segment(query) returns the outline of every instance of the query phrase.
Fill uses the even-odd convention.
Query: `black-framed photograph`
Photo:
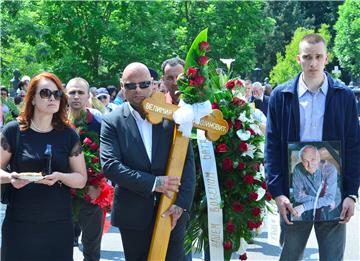
[[[324,141],[320,142],[296,142],[288,144],[289,187],[290,200],[298,215],[290,215],[290,221],[331,221],[340,220],[342,196],[341,145],[340,141]]]

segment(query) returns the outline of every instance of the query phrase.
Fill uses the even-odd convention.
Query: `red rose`
[[[235,79],[235,85],[240,88],[241,87],[243,86],[243,82],[241,80],[237,79],[236,81]]]
[[[248,146],[247,143],[242,141],[239,145],[239,148],[241,152],[246,152],[248,150]]]
[[[204,51],[209,51],[209,43],[205,41],[202,41],[199,45],[199,50],[201,51],[206,50]]]
[[[234,98],[233,96],[233,101],[231,102],[235,105],[237,105],[244,106],[246,104],[246,100],[245,102],[244,100],[239,98],[235,96]]]
[[[190,67],[189,69],[188,67],[187,74],[187,75],[192,77],[196,77],[197,73],[197,69],[195,68]]]
[[[272,200],[272,196],[270,192],[267,191],[265,194],[265,198],[267,201],[271,201]]]
[[[235,122],[235,129],[238,130],[242,128],[242,122],[240,120],[236,119]]]
[[[223,165],[223,171],[231,171],[233,168],[233,163],[231,159],[227,158],[225,160],[224,158]]]
[[[247,128],[247,130],[252,134],[250,135],[255,135],[254,129],[253,131],[251,128]]]
[[[232,90],[234,88],[235,84],[236,83],[232,80],[231,80],[226,83],[226,87],[227,89]]]
[[[229,189],[233,189],[235,186],[235,182],[231,179],[227,179],[225,182],[225,187]]]
[[[205,56],[200,56],[198,60],[198,63],[202,65],[204,65],[208,62],[209,58]]]
[[[235,230],[235,226],[230,220],[226,225],[226,231],[229,233],[233,233]]]
[[[227,145],[224,143],[220,143],[222,144],[218,144],[216,148],[216,152],[220,153],[227,152],[228,150]]]
[[[254,224],[256,224],[256,228],[258,228],[263,224],[261,223],[263,222],[259,221]]]
[[[96,156],[93,158],[92,158],[91,162],[94,163],[98,163],[99,162],[99,158]]]
[[[231,250],[232,249],[232,245],[231,241],[225,241],[224,244],[224,250]]]
[[[95,142],[92,143],[88,146],[94,151],[96,151],[99,147],[99,145]]]
[[[257,163],[252,164],[252,169],[258,172],[260,169],[260,164],[256,162]]]
[[[254,177],[250,174],[246,174],[245,176],[244,174],[243,181],[245,184],[253,184],[254,182]]]
[[[233,124],[231,119],[228,119],[227,122],[230,130],[232,128]]]
[[[250,192],[248,195],[249,199],[253,201],[254,201],[258,198],[258,194],[255,192]]]
[[[92,141],[90,138],[86,137],[83,141],[84,144],[89,145],[93,142]]]
[[[232,208],[234,212],[238,213],[242,211],[244,207],[241,203],[236,201],[237,202],[235,202],[232,204]]]
[[[265,181],[262,181],[261,183],[261,187],[266,190],[267,189],[267,185]]]
[[[220,109],[218,103],[214,102],[212,105],[212,109]]]
[[[245,253],[239,256],[240,261],[241,260],[247,260],[247,254]]]
[[[261,213],[261,209],[258,207],[254,207],[254,209],[253,207],[251,211],[252,213],[252,214],[255,218],[257,216]]]
[[[256,228],[256,223],[252,221],[248,221],[247,223],[247,227],[251,230]]]
[[[194,84],[198,86],[202,85],[204,83],[205,79],[202,75],[197,75],[194,80]]]
[[[245,163],[241,162],[240,162],[238,166],[238,170],[241,170],[245,169],[246,165]]]

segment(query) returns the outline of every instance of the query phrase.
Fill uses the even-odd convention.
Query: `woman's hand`
[[[11,174],[10,172],[10,182],[14,188],[19,189],[29,184],[30,183],[31,183],[30,181],[21,179],[20,178],[21,175],[20,174],[16,172],[12,172]]]
[[[62,182],[62,178],[63,174],[59,172],[53,172],[52,174],[44,176],[44,179],[37,181],[34,183],[41,184],[42,184],[50,186],[54,185],[55,183],[59,181]]]

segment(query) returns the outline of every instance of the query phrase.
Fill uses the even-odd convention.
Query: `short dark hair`
[[[9,93],[8,89],[5,87],[1,87],[0,91],[6,91],[7,95]]]
[[[173,67],[179,64],[183,66],[184,68],[185,64],[185,61],[180,58],[176,57],[175,58],[171,58],[166,60],[162,63],[161,68],[161,69],[164,74],[164,70],[167,65],[171,66],[172,67]]]
[[[321,42],[324,43],[325,47],[327,45],[326,41],[321,35],[314,33],[310,34],[308,34],[303,37],[300,42],[300,43],[305,42],[312,44],[316,44]]]

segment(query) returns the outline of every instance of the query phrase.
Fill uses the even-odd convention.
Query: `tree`
[[[298,53],[298,48],[301,38],[307,34],[316,32],[312,29],[308,29],[300,27],[296,30],[290,43],[285,47],[285,53],[284,57],[281,53],[277,53],[277,63],[271,71],[270,74],[270,82],[273,86],[287,81],[294,77],[298,73],[301,71],[301,66],[296,62],[296,57]],[[322,25],[318,32],[319,34],[323,36],[327,43],[329,43],[331,39],[331,36],[328,29],[328,25]],[[330,50],[328,50],[329,55],[327,60],[332,61],[332,55]]]
[[[337,33],[335,40],[335,45],[334,50],[336,55],[340,62],[341,66],[351,71],[352,75],[356,77],[360,77],[360,1],[349,0],[342,5],[339,10],[339,18],[335,26]]]

